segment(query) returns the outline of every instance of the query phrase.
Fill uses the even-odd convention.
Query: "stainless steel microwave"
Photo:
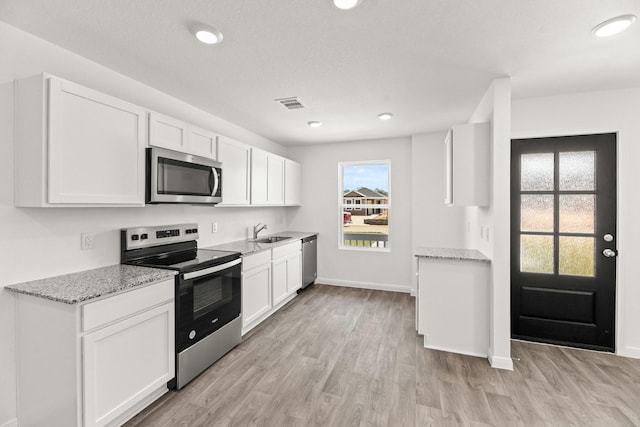
[[[146,202],[150,204],[171,203],[198,204],[215,204],[222,201],[222,164],[211,159],[170,150],[153,147],[146,150]]]

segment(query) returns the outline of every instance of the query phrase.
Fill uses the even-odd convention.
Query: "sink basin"
[[[258,243],[274,243],[289,239],[293,238],[292,237],[286,236],[270,236],[272,237],[268,237],[257,239],[252,239],[251,242]]]

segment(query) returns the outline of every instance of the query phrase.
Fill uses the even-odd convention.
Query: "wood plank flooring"
[[[492,369],[486,359],[424,349],[422,339],[415,331],[415,300],[406,294],[318,285],[314,285],[246,336],[242,343],[179,392],[171,391],[129,422],[126,426],[275,426],[564,426],[640,426],[640,361],[601,353],[513,341],[514,372]]]

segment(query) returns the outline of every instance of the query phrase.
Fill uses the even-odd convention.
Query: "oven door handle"
[[[184,274],[183,277],[186,280],[188,280],[204,276],[224,270],[239,264],[243,261],[240,257],[239,259],[217,266],[212,267]]]

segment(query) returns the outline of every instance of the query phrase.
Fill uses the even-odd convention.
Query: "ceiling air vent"
[[[304,107],[304,106],[300,100],[296,97],[291,97],[287,98],[283,98],[274,100],[279,103],[286,108],[290,110],[299,109],[305,108]]]

